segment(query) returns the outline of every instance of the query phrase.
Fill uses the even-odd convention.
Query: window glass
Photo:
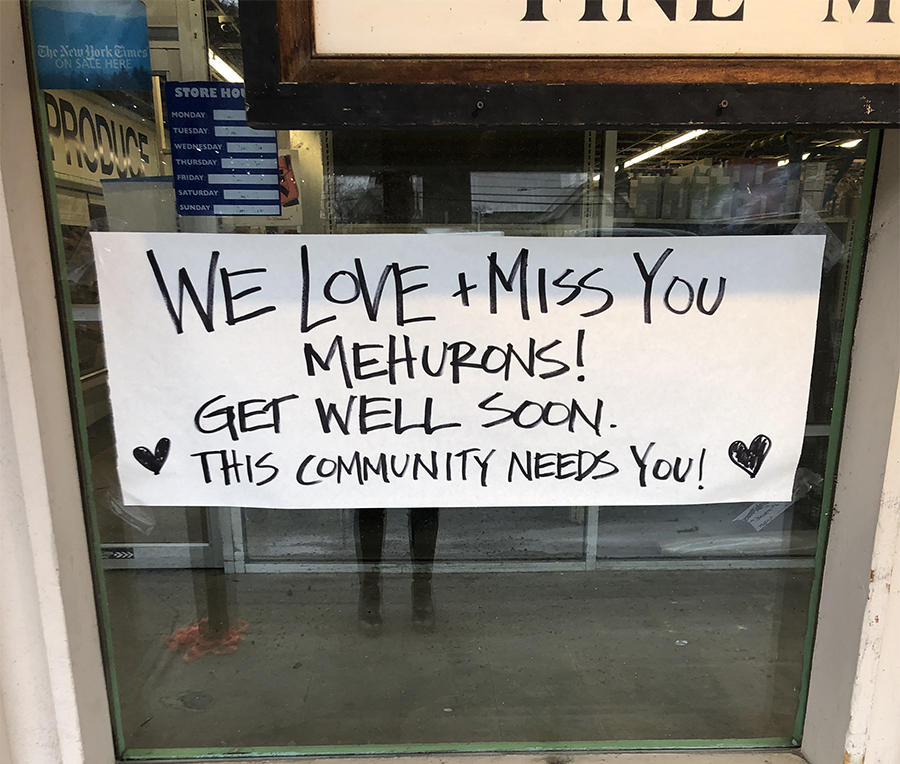
[[[39,89],[45,160],[54,180],[54,216],[60,235],[61,294],[65,297],[82,453],[119,753],[127,757],[304,752],[554,748],[563,742],[583,747],[738,745],[791,746],[801,713],[810,607],[837,437],[832,422],[853,260],[859,255],[869,135],[850,130],[412,131],[280,131],[276,137],[284,184],[297,190],[280,215],[195,217],[177,215],[164,83],[238,77],[242,70],[237,3],[207,0],[203,17],[185,11],[195,3],[146,0],[153,83],[149,90]],[[561,237],[824,234],[826,245],[806,436],[791,503],[637,507],[603,506],[355,510],[295,510],[126,506],[119,491],[91,232],[108,230],[287,234],[438,233]],[[84,128],[99,118],[131,127],[142,137],[143,156],[104,172]],[[84,110],[87,116],[73,134],[62,119]]]

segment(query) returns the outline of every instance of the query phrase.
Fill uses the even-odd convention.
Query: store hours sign
[[[790,500],[805,426],[824,238],[815,236],[623,238],[517,238],[471,235],[258,236],[244,235],[94,233],[121,484],[126,504],[315,508],[327,507],[666,504]]]
[[[251,216],[281,215],[276,132],[250,129],[246,123],[243,87],[228,83],[190,82],[166,82],[166,96],[176,199],[178,214],[184,216],[214,216],[218,215]]]

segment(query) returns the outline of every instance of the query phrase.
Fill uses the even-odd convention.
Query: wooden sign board
[[[563,126],[599,126],[650,124],[757,125],[896,124],[900,118],[900,2],[888,0],[465,0],[241,0],[241,19],[250,121],[268,127]]]
[[[847,0],[792,0],[786,3],[769,0],[487,0],[313,0],[310,4],[315,56],[453,57],[486,56],[649,56],[688,55],[735,56],[900,56],[900,34],[891,15],[891,0],[852,3]],[[285,13],[298,13],[298,4],[284,6]]]

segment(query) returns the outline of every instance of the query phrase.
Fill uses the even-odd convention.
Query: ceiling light
[[[601,174],[598,173],[598,174],[593,175],[593,181],[596,182],[600,181],[601,179]]]
[[[777,165],[778,167],[782,167],[787,165],[791,162],[790,161],[789,159],[778,160]]]
[[[243,79],[234,68],[221,58],[214,53],[210,48],[208,54],[209,63],[212,68],[223,77],[226,81],[236,83],[243,83]]]
[[[811,156],[810,152],[806,152],[808,153],[804,153],[801,158],[803,160],[801,161],[805,161]]]
[[[862,138],[857,139],[851,140],[841,144],[840,145],[841,148],[854,148],[862,142]]]
[[[697,129],[681,135],[669,141],[639,155],[625,162],[623,167],[627,168],[631,166],[698,137],[708,132],[706,129]]]

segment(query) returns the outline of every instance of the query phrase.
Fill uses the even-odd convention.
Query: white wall
[[[885,463],[878,522],[876,527],[855,683],[851,701],[850,722],[845,748],[845,764],[897,764],[900,760],[900,615],[900,388],[894,403],[890,442]],[[869,245],[871,251],[897,252],[897,242],[900,237],[900,198],[897,176],[890,170],[900,168],[900,144],[896,130],[884,147],[882,162],[884,174],[873,216]],[[896,362],[900,349],[900,312],[897,308],[897,288],[900,284],[900,257],[894,256],[879,273],[893,288],[893,301],[868,306],[868,310],[875,312],[887,331],[885,338],[887,363]],[[879,266],[872,262],[873,271]]]
[[[889,448],[900,436],[894,414],[900,371],[900,253],[898,228],[900,148],[900,131],[894,130],[885,133],[861,298],[854,341],[848,399],[832,521],[829,536],[812,671],[803,752],[813,764],[858,763],[865,750],[865,734],[854,733],[851,753],[846,747],[854,690],[858,694],[854,715],[865,713],[857,703],[871,703],[859,695],[874,682],[875,662],[859,662],[859,653],[881,643],[881,628],[863,630],[874,571],[886,569],[888,578],[898,553],[897,538],[882,543],[875,561],[873,554],[879,512],[897,512],[897,498],[900,494],[896,470],[886,475]],[[897,764],[900,758],[897,748],[888,757],[883,764]],[[900,673],[893,680],[900,685]]]
[[[859,703],[855,704],[860,720],[858,724],[851,724],[851,735],[858,726],[858,738],[848,735],[847,751],[858,757],[859,764],[895,764],[900,761],[900,659],[900,489],[900,394],[898,394],[894,415],[894,426],[885,484],[891,491],[885,491],[882,510],[884,537],[882,545],[885,551],[884,557],[873,561],[880,564],[872,580],[869,603],[873,606],[865,619],[871,638],[862,643],[873,653],[871,668],[861,659],[860,678],[856,686],[861,688]],[[858,764],[852,758],[848,764]]]
[[[27,86],[19,2],[0,1],[0,432],[0,511],[2,598],[0,605],[0,706],[4,719],[0,748],[6,744],[12,764],[98,764],[112,760],[111,737],[76,464],[48,238]]]

